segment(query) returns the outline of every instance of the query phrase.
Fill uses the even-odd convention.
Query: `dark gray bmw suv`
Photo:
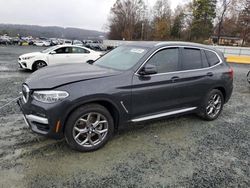
[[[131,122],[140,122],[153,119],[194,112],[206,120],[214,120],[219,116],[225,103],[229,100],[233,89],[233,71],[225,61],[222,53],[210,47],[193,43],[173,42],[138,42],[138,43],[121,46],[103,56],[93,64],[70,64],[44,68],[32,74],[24,83],[22,89],[23,96],[19,99],[18,103],[23,113],[26,122],[34,132],[54,138],[60,139],[65,137],[70,147],[80,151],[93,151],[103,146],[111,137],[115,130]]]

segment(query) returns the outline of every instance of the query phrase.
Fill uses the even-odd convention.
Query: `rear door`
[[[212,82],[213,72],[210,72],[209,66],[207,61],[205,55],[204,51],[197,48],[183,47],[185,48],[181,48],[181,71],[179,76],[180,98],[180,103],[184,106],[194,106],[198,107],[201,101],[206,95],[209,89]]]
[[[89,58],[90,54],[90,51],[83,48],[77,47],[72,47],[72,53],[70,59],[72,63],[84,63],[88,61],[89,60],[93,60]]]

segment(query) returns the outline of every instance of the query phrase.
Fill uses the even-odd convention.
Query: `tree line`
[[[243,38],[242,44],[250,42],[250,22],[250,0],[194,0],[184,3],[178,5],[175,10],[171,10],[169,0],[157,0],[155,4],[152,8],[143,0],[117,0],[110,11],[109,22],[109,39],[124,40],[179,40],[200,42],[205,43],[211,35],[216,36],[218,40],[223,36],[231,36]]]

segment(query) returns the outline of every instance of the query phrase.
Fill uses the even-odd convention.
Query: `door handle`
[[[207,76],[212,77],[213,75],[213,73],[212,72],[208,72],[207,75]]]
[[[178,76],[175,76],[171,78],[172,83],[173,82],[175,82],[180,78]]]

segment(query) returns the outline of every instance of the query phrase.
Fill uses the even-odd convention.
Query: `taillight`
[[[232,78],[233,80],[234,73],[233,69],[231,68],[233,67],[230,67],[229,72],[230,78]]]

